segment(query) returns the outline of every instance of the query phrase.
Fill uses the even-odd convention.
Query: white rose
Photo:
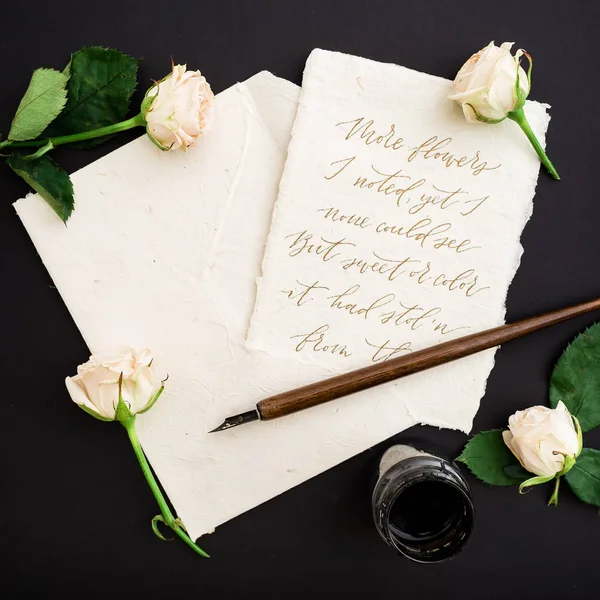
[[[118,354],[110,355],[92,355],[89,361],[77,368],[77,375],[66,378],[66,386],[73,401],[94,416],[107,420],[114,420],[119,398],[119,380],[122,374],[121,393],[124,402],[132,415],[143,412],[151,407],[162,390],[162,382],[156,375],[152,366],[153,356],[148,349],[139,351],[128,349]]]
[[[556,408],[552,409],[542,406],[535,406],[523,411],[518,411],[509,418],[509,431],[503,431],[503,438],[505,443],[526,470],[539,476],[546,477],[554,476],[562,471],[565,464],[565,457],[577,458],[581,450],[581,439],[575,428],[573,419],[563,402],[559,402]]]
[[[210,87],[206,80],[199,71],[186,71],[186,65],[174,65],[172,73],[152,87],[147,93],[142,106],[142,113],[146,121],[148,135],[162,150],[180,149],[185,149],[193,145],[206,128],[208,116],[214,96]]]
[[[486,120],[496,122],[505,119],[509,113],[522,107],[523,103],[529,92],[528,76],[519,65],[519,59],[524,52],[520,49],[515,56],[510,55],[513,43],[505,42],[498,48],[492,41],[488,46],[473,55],[463,66],[458,73],[454,82],[454,92],[448,96],[448,99],[457,101],[462,107],[466,120],[473,123]],[[521,98],[517,97],[516,88],[517,72],[519,77],[519,86],[523,94]]]

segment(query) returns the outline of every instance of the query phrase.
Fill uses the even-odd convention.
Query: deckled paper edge
[[[504,323],[507,310],[508,293],[521,264],[524,248],[521,242],[522,236],[526,226],[533,214],[534,203],[540,175],[544,176],[542,164],[540,168],[533,187],[529,211],[525,218],[517,239],[517,243],[510,280],[505,293],[502,305]],[[303,74],[320,53],[336,54],[344,56],[349,56],[391,68],[398,68],[415,73],[420,77],[434,78],[448,84],[453,81],[443,77],[429,74],[393,63],[387,63],[344,53],[316,48],[311,51],[307,60]],[[268,239],[260,266],[260,274],[256,279],[256,294],[254,307],[245,336],[244,346],[248,351],[268,353],[266,349],[252,342],[248,338],[251,327],[258,310],[258,306],[262,290],[261,284],[269,251],[269,244]],[[409,403],[404,403],[408,414],[414,419],[416,424],[458,430],[468,435],[473,427],[473,423],[478,410],[468,424],[461,425],[445,423],[434,418],[430,419],[426,422],[416,413]],[[535,105],[544,109],[545,125],[542,132],[538,134],[538,140],[544,150],[546,145],[546,137],[551,118],[549,111],[551,105],[541,102],[528,100],[526,104]],[[499,347],[487,351],[491,355],[491,366],[483,382],[479,402],[479,408],[486,392],[488,381],[496,363],[496,354]],[[298,126],[298,112],[291,131],[290,142],[287,152],[288,156],[298,142],[295,134]],[[269,227],[269,234],[280,210],[278,193]],[[302,84],[298,105],[302,107],[305,89]],[[287,162],[280,180],[279,190],[287,167]],[[312,364],[308,360],[306,364]]]

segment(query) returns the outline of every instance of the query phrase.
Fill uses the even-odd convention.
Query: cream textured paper
[[[76,210],[66,228],[36,194],[18,201],[15,207],[91,351],[109,350],[121,344],[147,346],[154,351],[157,367],[170,375],[164,395],[150,412],[137,418],[143,447],[169,497],[193,538],[210,531],[216,526],[339,463],[376,442],[414,424],[400,402],[388,423],[377,410],[377,392],[363,398],[350,398],[276,421],[254,424],[219,434],[206,435],[228,415],[247,410],[263,397],[323,378],[330,370],[255,352],[247,352],[244,340],[254,303],[258,275],[298,98],[298,87],[265,72],[216,96],[213,127],[190,152],[162,153],[144,136],[74,174]]]
[[[447,100],[452,82],[398,66],[316,49],[306,64],[298,112],[269,236],[256,307],[248,337],[249,347],[342,372],[504,323],[506,294],[523,252],[518,238],[531,214],[540,161],[517,125],[508,120],[499,125],[467,124],[458,105]],[[416,421],[469,431],[494,360],[493,350],[379,388],[372,405],[377,414],[368,425],[382,440],[399,415],[398,406],[403,404]],[[542,144],[549,120],[545,105],[528,101],[525,111]],[[340,418],[350,422],[359,417],[348,408],[340,406]]]

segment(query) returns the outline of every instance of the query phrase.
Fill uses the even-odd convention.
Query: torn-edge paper
[[[323,367],[338,373],[385,360],[504,323],[506,294],[521,258],[520,234],[531,214],[540,160],[516,124],[508,120],[496,126],[466,123],[459,105],[446,99],[453,87],[450,81],[395,65],[317,49],[312,52],[305,68],[300,101],[265,254],[255,310],[248,336],[249,348]],[[469,431],[494,361],[494,349],[376,389],[379,415],[371,426],[383,440],[399,403],[419,422]],[[549,119],[545,105],[528,101],[525,109],[534,132],[543,144]],[[350,421],[355,417],[343,408],[339,418]]]
[[[329,370],[246,350],[244,339],[254,304],[255,288],[300,90],[294,85],[265,72],[216,96],[213,126],[189,152],[161,152],[144,136],[75,173],[76,209],[66,228],[46,204],[33,194],[14,205],[92,353],[126,345],[152,348],[158,368],[170,376],[161,400],[137,421],[142,446],[176,510],[193,538],[330,468],[377,441],[415,423],[400,403],[385,432],[371,424],[378,419],[377,394],[347,399],[275,421],[249,425],[216,435],[206,433],[229,415],[250,409],[261,398],[327,377]],[[355,407],[342,418],[345,404]]]

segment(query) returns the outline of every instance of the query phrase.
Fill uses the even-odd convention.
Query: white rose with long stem
[[[561,179],[532,130],[527,120],[523,109],[531,87],[532,60],[530,55],[520,48],[513,57],[511,50],[513,43],[505,42],[499,48],[492,41],[490,44],[478,52],[472,55],[459,71],[454,81],[453,92],[447,97],[461,104],[465,118],[470,122],[494,124],[509,118],[518,124],[529,140],[548,172],[556,179]],[[520,66],[520,58],[525,55],[530,63],[527,74]]]
[[[174,516],[151,470],[139,441],[135,427],[136,415],[148,411],[160,397],[164,389],[164,382],[156,374],[153,367],[154,358],[149,350],[126,349],[118,353],[103,355],[92,355],[86,363],[79,366],[75,376],[66,378],[66,385],[72,400],[89,414],[102,421],[119,421],[125,428],[132,446],[142,470],[160,508],[161,513],[152,519],[152,527],[155,534],[161,539],[165,539],[158,529],[158,523],[162,522],[168,527],[198,554],[204,557],[209,557],[188,535],[181,520]]]

